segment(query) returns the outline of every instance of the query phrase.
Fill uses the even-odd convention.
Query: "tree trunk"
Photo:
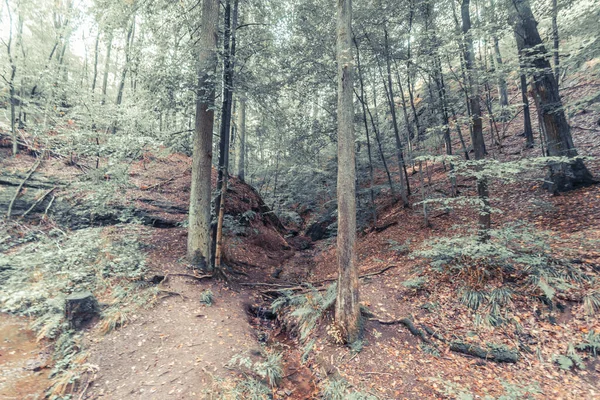
[[[218,195],[215,204],[215,209],[218,210],[218,222],[213,232],[214,262],[215,268],[219,268],[222,260],[222,225],[224,217],[224,205],[227,186],[229,157],[230,141],[231,122],[233,98],[233,65],[235,54],[235,27],[237,23],[237,16],[238,0],[234,0],[233,14],[230,0],[226,0],[225,7],[223,49],[224,47],[223,88],[223,97],[221,117],[219,153],[219,164],[217,186]]]
[[[461,6],[462,28],[464,44],[464,54],[465,66],[469,90],[469,103],[471,112],[472,134],[472,143],[476,160],[483,160],[485,156],[485,150],[481,114],[479,88],[475,75],[474,66],[475,62],[473,48],[473,42],[471,32],[471,24],[469,8],[470,4],[470,0],[463,0]],[[481,205],[479,211],[479,224],[478,228],[480,240],[486,242],[489,238],[489,231],[491,227],[491,219],[487,178],[483,176],[477,179],[477,189],[478,195]]]
[[[338,167],[337,188],[338,210],[337,262],[339,271],[335,312],[335,319],[347,343],[355,342],[359,338],[360,322],[360,315],[358,271],[355,252],[356,222],[355,183],[355,147],[353,125],[354,114],[353,97],[353,73],[354,65],[351,46],[351,40],[352,0],[337,0],[337,70],[338,92]]]
[[[387,29],[384,24],[384,35],[385,51],[387,74],[387,88],[386,92],[388,96],[388,102],[390,109],[394,131],[396,146],[396,151],[397,155],[401,189],[400,191],[404,207],[408,207],[409,205],[407,193],[408,182],[408,178],[404,161],[402,145],[399,133],[399,129],[396,114],[393,89],[391,74],[391,67],[389,49],[389,45]]]
[[[586,167],[582,159],[577,157],[578,153],[574,145],[569,125],[565,115],[557,81],[547,57],[547,52],[537,29],[537,24],[530,7],[529,0],[512,0],[513,6],[509,8],[519,54],[532,70],[533,80],[532,90],[539,103],[539,111],[547,148],[547,155],[553,157],[567,157],[572,160],[562,163],[551,163],[549,170],[549,183],[544,186],[553,193],[571,190],[577,187],[595,183],[594,179]]]
[[[107,50],[103,74],[102,91],[102,99],[101,104],[105,104],[106,100],[108,80],[109,69],[110,63],[110,59],[112,47],[113,35],[112,30],[109,35],[107,46]]]
[[[187,254],[188,260],[192,265],[209,270],[213,270],[210,263],[211,255],[211,179],[212,145],[213,135],[215,88],[214,76],[216,71],[217,61],[217,40],[218,36],[217,25],[219,10],[219,0],[203,0],[202,4],[201,31],[198,47],[199,57],[199,70],[195,125],[193,140],[192,178],[190,197],[189,222],[187,245]]]
[[[245,181],[245,169],[246,137],[246,98],[242,97],[239,100],[239,108],[237,136],[237,144],[236,163],[237,171],[236,175],[241,181]]]
[[[132,21],[127,33],[125,51],[125,61],[122,72],[118,88],[117,98],[115,104],[118,108],[122,102],[127,73],[129,68],[130,60],[130,51],[134,33],[135,27],[135,15],[132,16]],[[114,120],[112,127],[112,135],[116,134],[118,121]]]
[[[373,186],[374,186],[374,171],[372,157],[371,145],[366,108],[366,101],[367,101],[365,92],[360,59],[360,50],[355,36],[353,39],[356,50],[357,58],[357,68],[360,86],[360,94],[359,99],[362,109],[363,120],[367,142],[367,148],[369,164],[370,192],[370,198],[373,226],[375,226],[377,221],[377,215],[375,203],[375,198]]]
[[[524,119],[524,135],[526,139],[526,147],[531,149],[534,145],[534,139],[531,121],[529,102],[527,94],[527,78],[525,73],[520,73],[520,82],[522,98],[523,105]]]
[[[101,32],[99,28],[98,31],[95,42],[94,53],[94,59],[93,74],[91,90],[93,94],[95,91],[97,81],[98,59],[99,52],[98,49],[100,36]]]
[[[552,0],[552,27],[553,49],[554,71],[555,78],[558,85],[560,81],[559,58],[559,34],[557,21],[558,11],[558,7],[557,0]]]

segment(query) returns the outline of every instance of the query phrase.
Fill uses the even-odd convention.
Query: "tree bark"
[[[211,171],[215,92],[214,76],[216,71],[217,61],[217,40],[218,36],[217,23],[219,12],[219,0],[203,0],[202,6],[201,31],[198,47],[199,66],[198,89],[196,103],[196,116],[193,140],[192,179],[191,185],[187,250],[188,260],[192,265],[209,270],[213,270],[210,263],[211,255]]]
[[[100,35],[101,33],[100,29],[98,27],[98,32],[96,37],[94,51],[94,59],[93,74],[91,90],[93,94],[95,91],[97,81],[98,59],[99,51],[98,51]]]
[[[471,114],[472,135],[471,136],[474,153],[476,161],[485,159],[485,151],[481,113],[479,87],[475,74],[474,67],[475,61],[473,49],[473,41],[471,33],[471,24],[469,8],[470,4],[470,0],[463,0],[461,6],[462,28],[464,44],[464,54],[465,66],[469,91],[469,102]],[[491,227],[491,219],[487,178],[483,176],[477,179],[477,190],[480,203],[478,228],[480,240],[486,242],[489,238],[489,231]]]
[[[246,98],[242,97],[239,100],[239,109],[237,134],[237,144],[236,163],[237,171],[236,175],[241,181],[245,181],[245,169],[246,137]]]
[[[353,97],[353,82],[354,64],[352,52],[351,22],[352,18],[352,0],[337,0],[337,70],[338,92],[338,171],[337,186],[338,208],[337,262],[339,271],[335,312],[335,319],[342,332],[347,343],[355,342],[359,338],[360,322],[360,313],[358,279],[358,271],[355,252],[356,224],[355,181],[355,149],[353,125],[354,114]]]
[[[595,183],[594,179],[581,158],[577,158],[578,154],[574,145],[569,125],[563,107],[558,84],[547,57],[547,51],[539,34],[536,21],[534,17],[528,0],[513,0],[509,10],[519,53],[523,61],[530,67],[533,78],[532,88],[539,105],[539,111],[547,149],[548,156],[555,157],[566,157],[571,159],[567,162],[558,162],[550,164],[548,182],[545,186],[552,193],[568,191],[578,187]]]

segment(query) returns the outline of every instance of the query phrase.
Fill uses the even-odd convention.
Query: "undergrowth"
[[[276,299],[272,304],[273,311],[282,314],[286,327],[289,331],[296,332],[300,335],[300,340],[305,341],[316,327],[319,320],[323,317],[325,313],[335,303],[337,291],[337,283],[332,283],[324,293],[312,286],[308,286],[309,293],[295,294],[290,291],[284,292],[282,296]]]
[[[486,242],[480,242],[478,235],[437,238],[423,244],[422,248],[412,255],[428,260],[432,270],[439,278],[463,283],[458,289],[458,297],[463,304],[475,312],[475,322],[495,326],[501,325],[511,320],[515,295],[529,297],[546,304],[552,311],[555,307],[557,295],[575,291],[589,291],[588,295],[583,298],[584,303],[582,309],[591,315],[600,306],[600,302],[596,291],[590,291],[599,282],[593,272],[569,258],[563,249],[558,249],[556,245],[558,241],[550,233],[540,231],[520,225],[513,225],[504,228],[490,231],[490,239]]]
[[[48,235],[38,235],[35,239],[17,248],[0,259],[0,311],[33,318],[32,328],[37,332],[37,340],[54,339],[54,368],[51,373],[53,385],[48,394],[51,399],[68,398],[66,393],[75,387],[81,373],[92,367],[86,363],[86,354],[81,343],[81,334],[71,329],[64,316],[65,298],[73,292],[89,290],[102,302],[104,309],[101,316],[100,329],[106,333],[126,323],[128,315],[140,307],[149,304],[154,297],[155,291],[147,289],[141,280],[145,271],[145,256],[138,241],[138,235],[134,228],[117,227],[120,231],[118,240],[103,228],[91,228],[78,230],[68,234],[57,230]],[[129,230],[123,235],[123,229]]]

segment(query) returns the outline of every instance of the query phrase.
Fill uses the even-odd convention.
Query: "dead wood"
[[[374,226],[373,229],[374,232],[382,232],[393,226],[397,225],[398,223],[398,221],[394,221],[394,222],[389,223],[379,227],[378,226]]]
[[[459,353],[475,357],[502,363],[516,363],[519,358],[519,354],[517,350],[497,346],[485,348],[480,347],[475,345],[462,342],[454,342],[450,344],[450,350]]]
[[[18,186],[16,191],[9,204],[8,209],[6,215],[7,218],[10,219],[15,200],[16,200],[19,195],[21,190],[26,182],[33,174],[37,169],[41,163],[41,158],[38,158],[25,177],[22,182]]]

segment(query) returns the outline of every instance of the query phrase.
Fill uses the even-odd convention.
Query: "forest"
[[[596,0],[117,0],[1,0],[0,13],[0,398],[20,400],[149,399],[369,399],[600,399],[600,3]]]

